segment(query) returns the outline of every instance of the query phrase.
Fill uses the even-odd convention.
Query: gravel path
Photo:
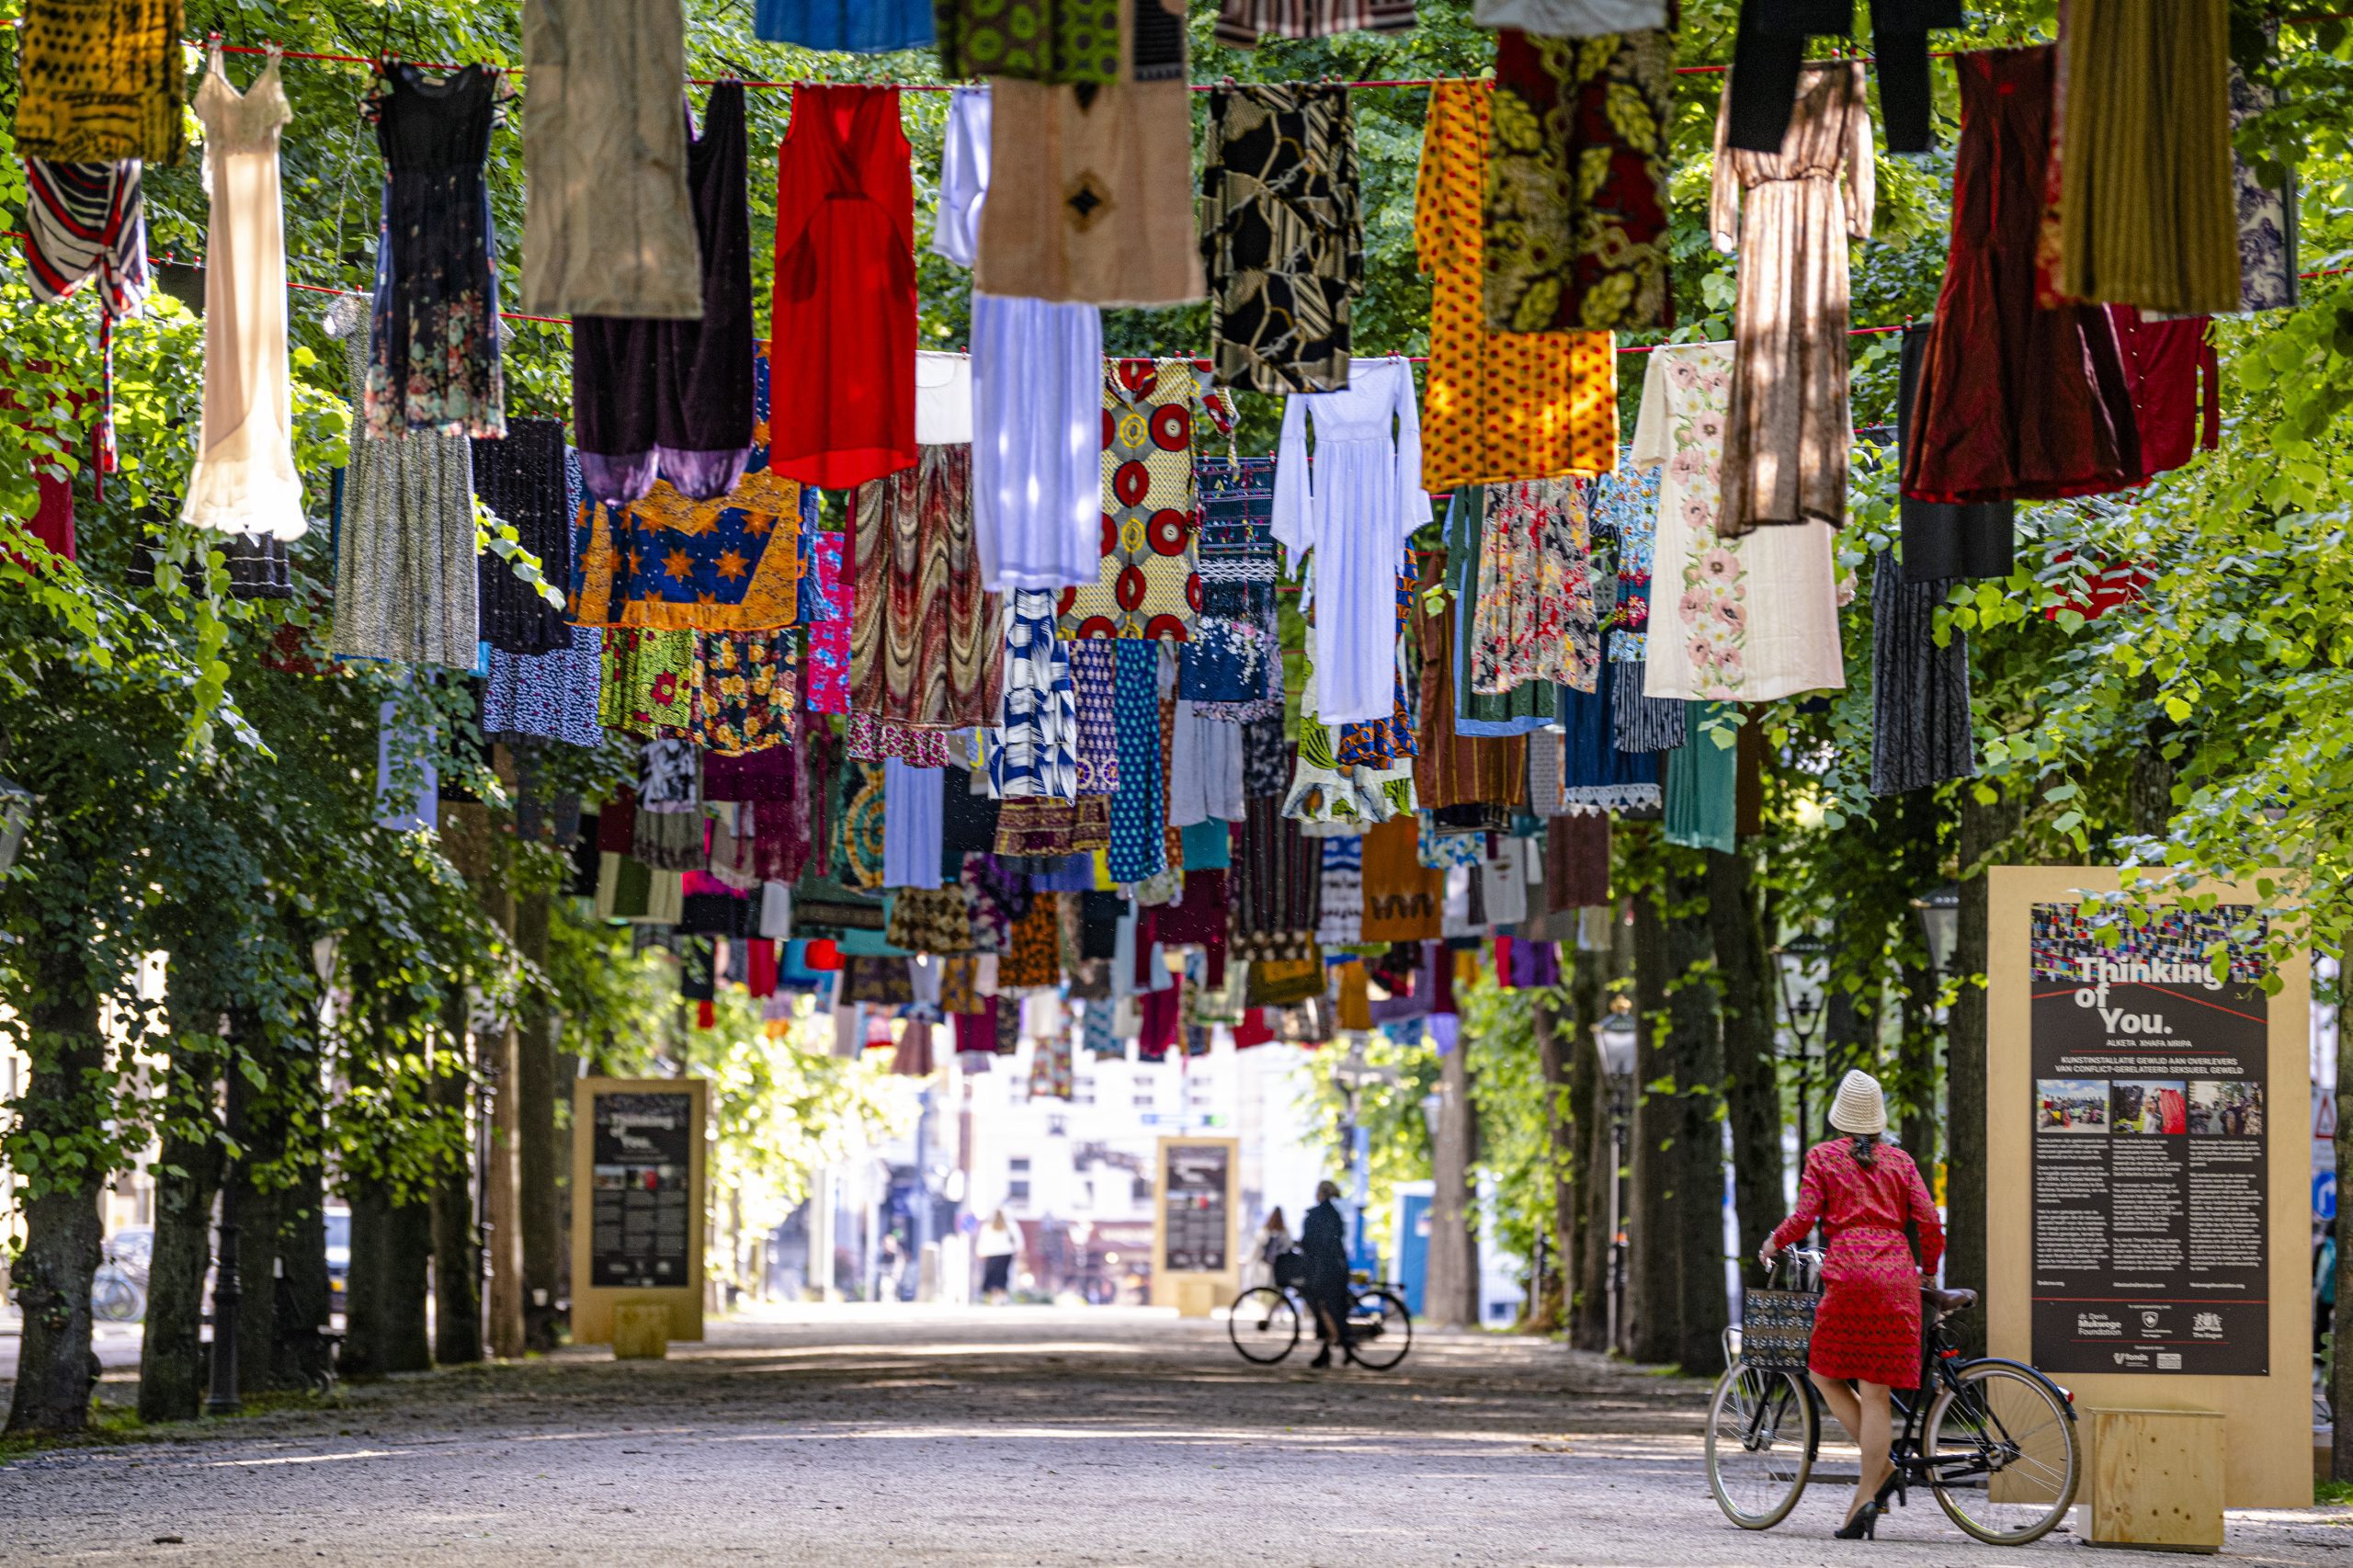
[[[616,1364],[599,1351],[425,1376],[347,1392],[335,1406],[274,1412],[129,1445],[49,1451],[0,1469],[0,1562],[208,1564],[963,1563],[1606,1564],[1872,1564],[2004,1565],[2082,1561],[2072,1535],[2006,1551],[1969,1542],[1926,1500],[1886,1523],[1876,1550],[1831,1541],[1842,1489],[1819,1485],[1781,1528],[1757,1536],[1729,1528],[1707,1495],[1698,1448],[1702,1388],[1518,1338],[1425,1335],[1395,1373],[1249,1368],[1225,1345],[1222,1327],[1142,1311],[799,1308],[722,1324],[666,1362]],[[2233,1516],[2228,1554],[2268,1564],[2353,1563],[2353,1513]],[[2180,1559],[2102,1551],[2087,1568],[2169,1568]]]

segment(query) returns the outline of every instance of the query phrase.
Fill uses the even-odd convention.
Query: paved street
[[[617,1364],[597,1351],[350,1390],[339,1408],[274,1413],[176,1439],[43,1453],[0,1469],[0,1562],[247,1564],[787,1563],[1582,1563],[1633,1565],[1873,1563],[2023,1564],[2075,1559],[2074,1537],[2006,1551],[1969,1542],[1927,1500],[1886,1524],[1877,1550],[1831,1541],[1840,1489],[1818,1486],[1787,1525],[1763,1536],[1731,1529],[1709,1498],[1699,1463],[1700,1389],[1519,1339],[1425,1337],[1393,1374],[1253,1369],[1233,1355],[1219,1326],[1141,1311],[800,1308],[722,1325],[665,1363]],[[2328,1509],[2231,1520],[2230,1553],[2267,1564],[2339,1563],[2353,1548],[2353,1513]],[[2113,1551],[2097,1568],[2178,1563],[2178,1559]]]

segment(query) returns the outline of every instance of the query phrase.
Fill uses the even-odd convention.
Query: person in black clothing
[[[1335,1342],[1352,1361],[1354,1349],[1347,1327],[1350,1304],[1346,1221],[1336,1202],[1341,1189],[1327,1179],[1318,1184],[1317,1201],[1303,1219],[1301,1247],[1303,1264],[1302,1291],[1317,1318],[1319,1337],[1325,1343],[1311,1366],[1328,1369]]]

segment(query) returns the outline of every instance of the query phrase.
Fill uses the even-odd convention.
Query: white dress
[[[1273,538],[1287,548],[1291,570],[1312,551],[1315,617],[1311,651],[1324,722],[1335,726],[1392,718],[1395,699],[1396,581],[1408,535],[1432,519],[1431,500],[1422,489],[1417,408],[1411,368],[1404,359],[1352,359],[1348,388],[1338,392],[1289,395],[1281,431],[1271,516]],[[1307,444],[1311,425],[1316,445],[1312,480]]]
[[[1756,702],[1844,685],[1832,528],[1818,517],[1722,538],[1716,529],[1733,351],[1730,342],[1664,347],[1650,355],[1631,460],[1636,469],[1662,463],[1643,693],[1659,699]]]
[[[1101,562],[1102,346],[1100,312],[1096,306],[990,295],[974,290],[972,301],[972,408],[973,538],[986,588],[995,591],[1093,585]],[[932,250],[969,268],[977,257],[979,221],[989,179],[991,97],[986,87],[956,89],[947,130]]]
[[[217,48],[193,104],[205,131],[205,179],[210,198],[206,278],[204,383],[198,460],[190,476],[182,520],[209,529],[295,540],[308,529],[293,459],[278,132],[291,119],[275,51],[248,91],[241,96],[228,84]]]

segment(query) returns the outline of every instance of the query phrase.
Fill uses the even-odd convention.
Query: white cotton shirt
[[[915,380],[916,391],[915,437],[919,445],[970,445],[973,436],[972,365],[968,355],[920,350],[917,355]]]

